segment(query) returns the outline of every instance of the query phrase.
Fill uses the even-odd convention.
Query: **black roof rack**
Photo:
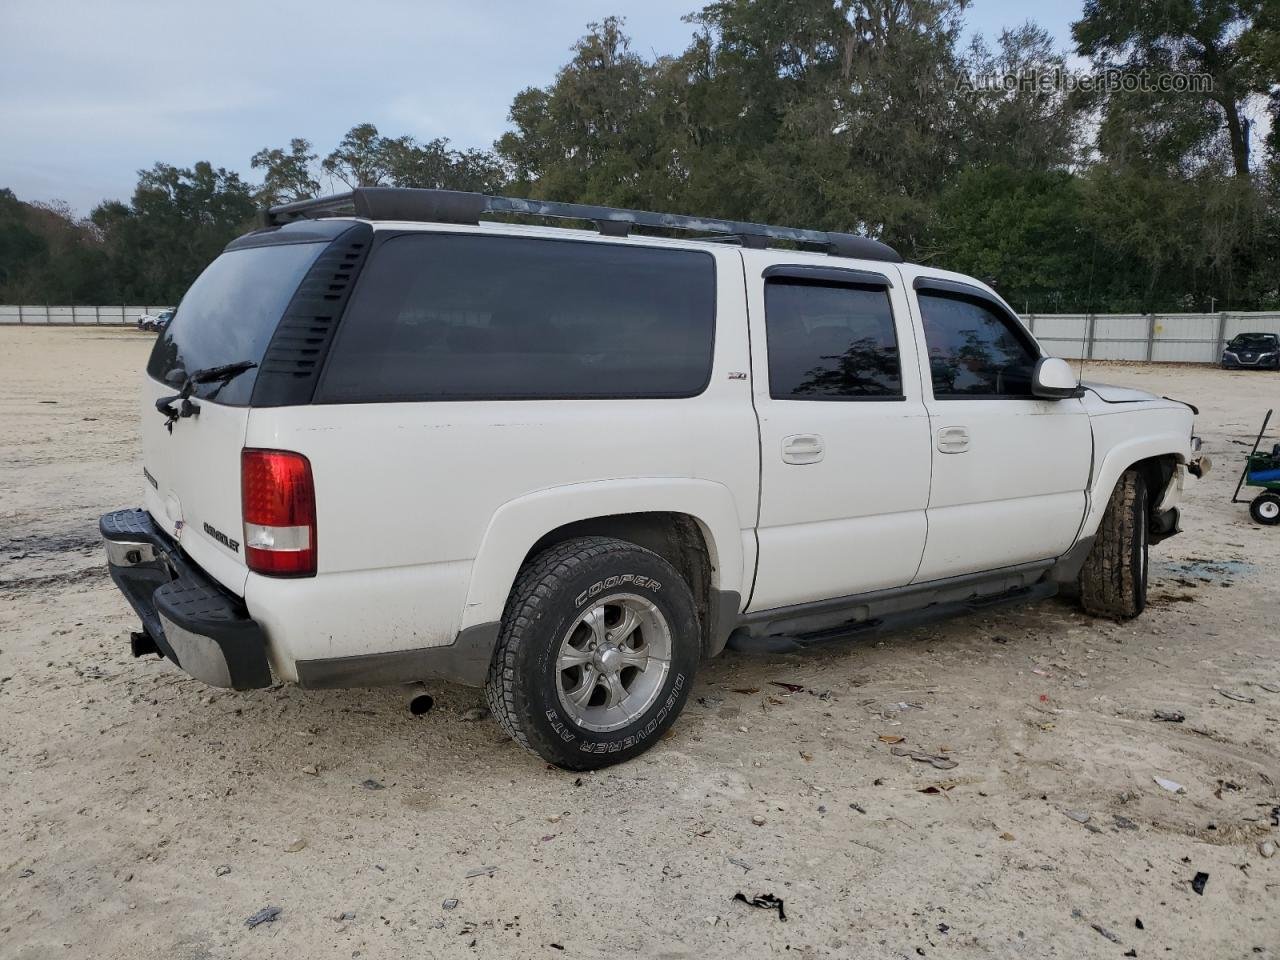
[[[686,231],[712,235],[704,239],[737,242],[746,247],[763,248],[778,240],[819,248],[836,256],[900,263],[904,259],[888,245],[866,237],[843,233],[581,204],[513,198],[458,191],[409,188],[363,187],[339,194],[275,206],[266,211],[264,218],[266,226],[281,225],[295,220],[348,215],[371,220],[392,220],[476,224],[484,214],[509,214],[592,221],[602,235],[626,237],[634,226]]]

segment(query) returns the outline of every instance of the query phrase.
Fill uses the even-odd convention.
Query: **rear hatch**
[[[202,273],[182,299],[171,323],[159,336],[148,363],[141,407],[146,509],[161,528],[177,540],[190,558],[228,589],[242,597],[248,571],[244,556],[241,502],[241,455],[259,370],[281,320],[311,267],[329,244],[330,238],[299,232],[299,242],[289,242],[282,230],[272,243],[229,248]],[[156,401],[176,395],[197,373],[230,364],[257,365],[219,379],[190,386],[190,399],[198,414],[173,419],[157,409]]]

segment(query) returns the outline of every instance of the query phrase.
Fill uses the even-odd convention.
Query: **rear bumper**
[[[111,577],[142,621],[144,630],[160,652],[186,672],[210,685],[244,690],[268,686],[271,682],[265,631],[248,614],[241,600],[227,593],[185,557],[175,542],[156,527],[146,510],[123,510],[104,515],[100,520]]]

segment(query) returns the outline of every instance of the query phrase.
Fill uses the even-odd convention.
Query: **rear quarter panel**
[[[711,379],[704,393],[692,399],[377,403],[254,409],[249,418],[245,446],[296,450],[311,460],[316,492],[318,575],[305,580],[280,580],[250,575],[245,587],[246,603],[271,636],[277,672],[292,680],[292,661],[451,644],[461,627],[499,619],[518,566],[536,539],[562,523],[615,512],[679,510],[693,514],[714,537],[719,587],[742,592],[748,572],[742,544],[752,543],[758,497],[758,438],[748,379],[729,379],[729,373],[750,371],[741,260],[736,250],[717,251],[717,333]]]

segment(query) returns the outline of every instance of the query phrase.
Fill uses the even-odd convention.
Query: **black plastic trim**
[[[798,264],[774,264],[765,268],[762,274],[763,280],[790,280],[820,284],[848,285],[861,287],[892,288],[893,284],[889,277],[877,272],[846,268]]]
[[[351,227],[355,221],[338,219],[334,220],[302,221],[258,230],[244,235],[233,240],[224,248],[224,252],[268,246],[318,242],[333,240]]]
[[[344,193],[276,206],[262,214],[264,225],[279,224],[301,219],[353,215],[372,220],[435,222],[477,224],[482,215],[512,215],[593,222],[603,235],[625,235],[634,226],[712,234],[711,240],[739,240],[745,247],[760,248],[775,240],[820,248],[836,256],[899,263],[903,258],[895,249],[879,241],[851,234],[585,204],[486,195],[455,191],[409,188],[361,187]]]
[[[730,635],[737,625],[741,603],[741,594],[737,591],[719,590],[712,588],[708,613],[709,621],[705,654],[708,658],[716,656],[724,650]]]
[[[849,615],[862,612],[866,620],[878,619],[890,613],[916,609],[942,602],[971,602],[981,598],[982,587],[1014,589],[1031,586],[1040,580],[1055,564],[1056,560],[1044,560],[970,574],[889,588],[871,592],[749,612],[739,619],[739,625],[757,637],[777,633],[807,633],[837,625],[843,626],[855,619]],[[993,588],[992,596],[1003,591]]]
[[[325,360],[373,241],[373,229],[368,223],[348,223],[317,258],[302,281],[278,323],[261,361],[249,405],[253,407],[271,407],[304,405],[312,402]],[[343,221],[325,221],[339,224]]]
[[[112,511],[100,518],[99,531],[105,540],[149,543],[155,548],[156,560],[127,567],[108,564],[110,575],[139,617],[147,634],[165,657],[182,668],[181,661],[164,632],[161,615],[180,628],[214,641],[223,654],[232,688],[239,690],[261,688],[272,684],[265,631],[248,614],[241,600],[231,595],[186,557],[177,543],[157,527],[144,509]]]
[[[441,679],[469,686],[480,686],[484,684],[500,628],[498,622],[490,622],[463,629],[452,644],[439,646],[335,658],[300,660],[296,663],[299,686],[318,689],[384,686],[433,679]]]

